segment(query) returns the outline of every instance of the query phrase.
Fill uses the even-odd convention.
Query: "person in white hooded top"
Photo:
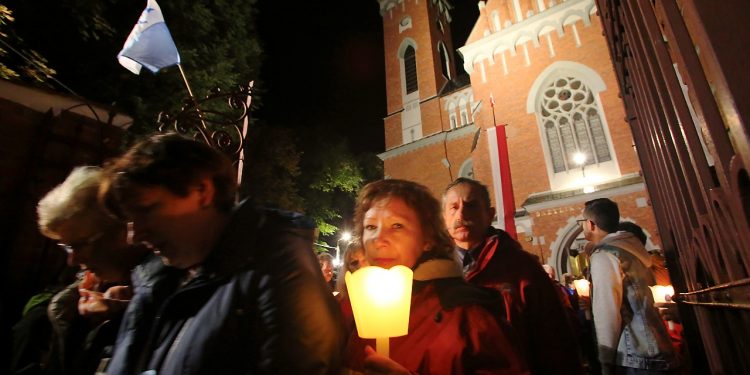
[[[640,241],[631,233],[617,230],[619,219],[619,209],[615,202],[605,197],[586,202],[582,215],[582,227],[585,238],[593,243],[590,258],[590,274],[592,286],[591,301],[595,331],[598,347],[598,355],[603,374],[671,374],[680,365],[670,341],[669,336],[654,305],[654,301],[649,286],[655,284],[653,272],[649,268],[651,261],[648,253]]]

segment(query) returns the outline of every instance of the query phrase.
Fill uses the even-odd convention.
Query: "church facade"
[[[465,44],[454,47],[450,32],[452,6],[447,0],[379,0],[384,34],[387,111],[384,124],[386,150],[379,155],[384,162],[385,176],[416,181],[428,186],[438,198],[445,186],[457,177],[471,177],[487,185],[498,214],[494,225],[516,233],[525,250],[537,255],[542,263],[553,265],[560,274],[567,272],[578,274],[585,265],[578,257],[572,257],[584,242],[578,222],[585,201],[606,196],[618,202],[622,219],[632,221],[644,228],[649,237],[647,249],[659,248],[660,240],[623,104],[594,0],[490,0],[478,2],[479,15]],[[463,67],[457,67],[453,57],[454,48],[463,56]]]

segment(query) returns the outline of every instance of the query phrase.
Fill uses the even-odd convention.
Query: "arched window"
[[[403,58],[406,88],[406,93],[409,94],[418,90],[417,71],[415,54],[415,50],[413,46],[410,45],[406,47]]]
[[[558,173],[580,167],[574,160],[574,155],[581,152],[585,157],[585,165],[597,164],[613,160],[611,150],[602,124],[601,111],[590,88],[585,85],[583,81],[573,76],[565,75],[555,79],[539,92],[537,114],[540,118],[554,173]]]
[[[457,128],[458,126],[456,111],[456,105],[455,101],[450,101],[448,105],[448,112],[449,116],[450,128],[453,129]]]
[[[401,89],[403,104],[403,110],[400,115],[401,120],[402,140],[404,144],[417,140],[422,138],[422,124],[420,107],[416,59],[416,52],[418,45],[414,39],[407,37],[401,42],[397,52],[400,62],[400,75]]]
[[[461,118],[461,126],[463,126],[469,124],[469,119],[467,110],[465,108],[461,108],[460,112]]]
[[[469,123],[469,112],[467,112],[468,105],[467,105],[466,101],[466,97],[462,97],[458,99],[458,112],[460,117],[459,118],[459,126],[463,126]]]
[[[438,45],[438,52],[440,56],[441,67],[442,69],[442,73],[446,78],[451,79],[450,69],[449,62],[449,56],[446,48],[443,42],[439,40]]]

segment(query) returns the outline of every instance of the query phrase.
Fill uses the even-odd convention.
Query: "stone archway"
[[[571,273],[578,277],[585,266],[586,267],[588,263],[585,257],[570,257],[576,252],[582,249],[585,242],[583,238],[581,226],[577,221],[578,216],[570,216],[565,225],[558,230],[556,238],[550,245],[551,254],[546,263],[554,267],[560,280],[564,273]]]

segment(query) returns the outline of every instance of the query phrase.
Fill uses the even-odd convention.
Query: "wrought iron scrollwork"
[[[239,86],[236,90],[225,92],[218,88],[213,90],[206,96],[202,98],[191,97],[187,99],[180,110],[176,113],[160,112],[157,120],[159,132],[173,131],[207,143],[209,145],[226,153],[238,160],[243,149],[247,123],[252,95],[253,81],[246,86]]]

